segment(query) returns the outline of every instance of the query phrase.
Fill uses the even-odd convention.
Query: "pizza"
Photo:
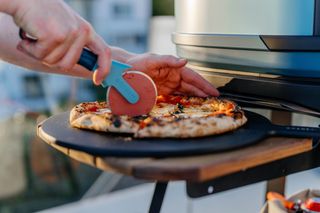
[[[225,133],[236,129],[245,124],[247,120],[242,109],[234,102],[226,99],[211,97],[204,98],[196,97],[178,96],[170,95],[162,96],[157,96],[157,101],[151,112],[145,115],[131,117],[126,115],[113,115],[106,102],[85,102],[77,105],[70,111],[70,123],[72,127],[105,132],[120,133],[126,133],[131,134],[136,138],[154,137],[165,138],[187,138],[200,137]]]

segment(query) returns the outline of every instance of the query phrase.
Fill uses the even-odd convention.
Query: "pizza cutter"
[[[125,71],[132,66],[113,60],[111,65],[110,72],[106,79],[103,81],[102,85],[104,88],[108,88],[106,94],[106,98],[110,108],[113,114],[117,115],[121,115],[136,116],[147,114],[151,111],[153,107],[156,102],[157,91],[156,86],[152,79],[147,75],[141,72],[137,71]],[[95,71],[98,67],[97,62],[98,56],[89,50],[84,48],[79,59],[78,64],[82,66],[91,71]],[[19,34],[20,38],[24,40],[28,40],[36,43],[37,39],[30,36],[20,28]]]
[[[104,87],[108,87],[106,95],[109,106],[113,114],[120,115],[124,115],[135,116],[147,114],[151,111],[153,107],[156,102],[157,91],[156,86],[152,79],[147,75],[141,72],[137,71],[124,71],[132,67],[130,65],[126,64],[113,60],[111,66],[110,72],[106,79],[103,81],[102,86]],[[97,55],[93,53],[87,49],[83,49],[78,64],[88,69],[88,70],[95,71],[97,68]]]

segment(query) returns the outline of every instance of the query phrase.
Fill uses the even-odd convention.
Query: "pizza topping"
[[[229,100],[212,97],[205,98],[180,96],[164,95],[166,96],[158,96],[157,103],[148,115],[130,117],[125,115],[121,116],[117,116],[113,115],[106,102],[88,102],[77,105],[73,110],[71,114],[70,121],[74,127],[84,128],[114,132],[129,133],[134,133],[134,137],[198,137],[208,135],[217,134],[234,129],[244,124],[246,120],[244,113],[238,105]],[[77,119],[83,115],[83,119]]]
[[[161,103],[170,104],[174,105],[179,104],[183,106],[189,106],[190,104],[189,98],[187,97],[180,96],[164,95],[160,95],[162,96],[158,96],[157,101],[157,105],[160,104],[161,106]]]
[[[174,105],[180,102],[181,101],[181,97],[179,96],[173,96],[165,95],[161,95],[157,97],[157,104],[161,103],[172,104]]]
[[[78,111],[85,112],[94,112],[94,113],[98,112],[103,109],[108,109],[105,102],[90,102],[86,103],[83,103],[77,106],[78,110]]]
[[[224,116],[228,116],[224,113],[217,113],[216,117],[217,116],[219,118],[223,118]]]
[[[91,106],[86,109],[91,112],[96,112],[98,109],[98,107],[96,106]]]
[[[178,105],[178,108],[180,112],[183,112],[184,106],[180,103],[176,104]]]
[[[141,129],[142,129],[146,127],[148,127],[152,125],[163,126],[165,126],[166,123],[171,122],[175,120],[177,120],[177,118],[173,117],[168,118],[170,119],[163,118],[153,117],[149,117],[145,119],[141,121],[140,120],[139,127]]]
[[[148,118],[149,115],[138,115],[140,116],[136,116],[132,117],[132,121],[136,123],[139,123],[140,125],[140,122],[147,118]]]
[[[111,113],[111,110],[108,108],[102,108],[104,109],[100,109],[97,111],[101,114]]]
[[[184,106],[182,104],[178,103],[177,105],[176,103],[175,112],[174,110],[173,114],[180,114],[184,112],[183,109],[184,111]]]
[[[239,111],[234,111],[233,116],[234,119],[241,119],[243,116],[243,112]]]
[[[147,118],[141,121],[140,121],[139,125],[140,129],[142,129],[146,127],[146,126],[152,122],[152,118],[151,117],[147,117]]]

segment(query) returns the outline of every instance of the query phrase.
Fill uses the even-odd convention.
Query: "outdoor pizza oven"
[[[201,0],[175,0],[176,32],[173,33],[172,38],[177,48],[177,53],[180,57],[187,58],[191,67],[198,71],[218,87],[222,94],[245,104],[250,104],[297,111],[320,116],[320,0]]]

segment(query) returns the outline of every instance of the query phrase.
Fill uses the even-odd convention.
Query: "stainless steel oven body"
[[[245,103],[249,103],[319,115],[320,109],[320,0],[206,0],[175,0],[176,30],[171,37],[177,48],[177,54],[181,57],[188,58],[190,66],[198,71],[216,85],[223,94]]]

